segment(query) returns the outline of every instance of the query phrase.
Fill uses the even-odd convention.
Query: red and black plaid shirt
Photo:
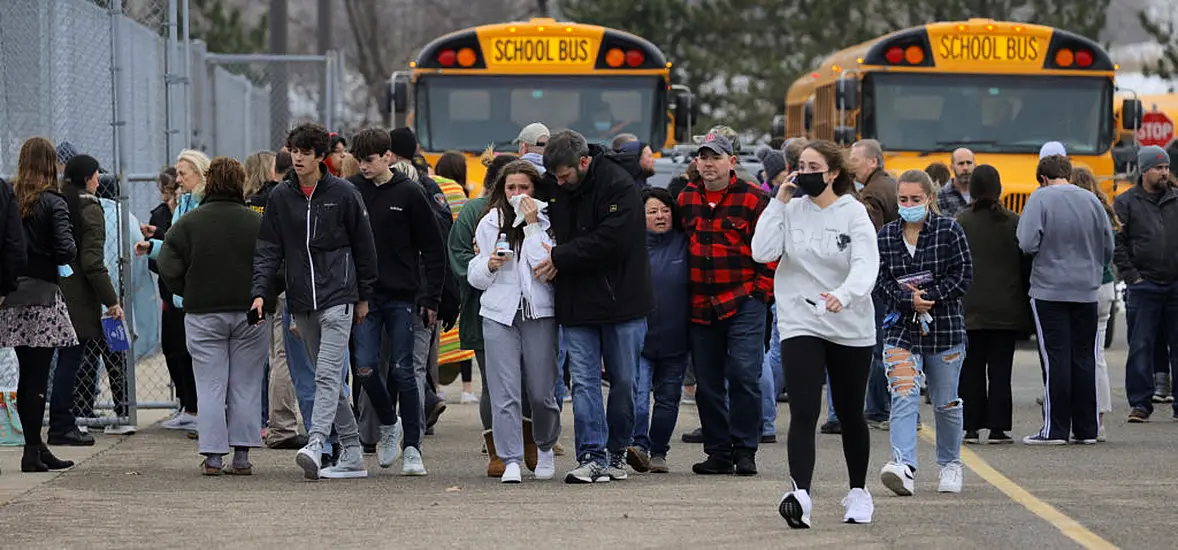
[[[702,182],[690,182],[678,197],[684,227],[689,237],[689,260],[691,307],[691,321],[700,324],[707,324],[733,316],[745,299],[750,296],[767,303],[772,298],[773,282],[773,270],[768,266],[756,263],[752,258],[751,243],[757,220],[770,201],[768,196],[754,185],[740,180],[732,173],[729,185],[714,208],[709,203]]]

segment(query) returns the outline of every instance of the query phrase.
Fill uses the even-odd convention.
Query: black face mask
[[[818,196],[825,190],[828,185],[823,177],[824,172],[814,172],[812,173],[801,173],[796,176],[795,183],[804,194],[814,197]]]

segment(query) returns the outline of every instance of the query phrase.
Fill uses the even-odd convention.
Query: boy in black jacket
[[[574,414],[578,428],[576,435],[578,467],[566,475],[566,483],[588,483],[625,479],[626,448],[630,445],[634,421],[634,384],[645,333],[646,316],[654,309],[649,262],[645,245],[645,213],[637,185],[611,152],[587,143],[583,136],[567,129],[551,135],[544,152],[544,167],[557,183],[549,206],[555,239],[560,244],[551,249],[551,258],[536,267],[537,275],[554,280],[556,319],[564,327],[573,384]],[[603,406],[600,389],[602,360],[611,382],[608,411]]]
[[[356,329],[354,340],[358,382],[364,386],[374,411],[380,421],[380,438],[377,444],[378,459],[382,467],[389,467],[400,453],[402,435],[405,442],[405,456],[402,468],[402,475],[425,475],[420,453],[421,423],[420,396],[415,374],[413,358],[414,347],[413,316],[421,311],[437,311],[446,267],[446,259],[441,235],[429,201],[416,183],[400,172],[391,171],[389,163],[391,142],[388,132],[378,129],[366,129],[353,137],[353,155],[359,160],[361,173],[348,179],[360,193],[367,208],[377,250],[378,275],[369,304],[369,315]],[[380,355],[382,335],[387,335],[391,349],[387,367],[388,385],[381,381]],[[404,427],[397,422],[393,393],[399,396]]]
[[[357,426],[340,374],[345,365],[352,321],[359,325],[367,315],[369,298],[377,276],[376,257],[367,211],[353,185],[330,174],[324,162],[328,149],[328,133],[321,125],[303,124],[290,131],[286,144],[292,155],[293,173],[269,194],[255,251],[252,296],[256,318],[263,319],[262,300],[284,261],[286,270],[287,305],[316,369],[316,392],[308,444],[296,455],[307,479],[367,477]],[[321,452],[334,424],[343,448],[337,465],[321,469]]]

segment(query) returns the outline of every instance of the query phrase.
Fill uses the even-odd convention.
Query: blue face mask
[[[899,206],[899,214],[904,221],[911,223],[917,223],[923,220],[927,214],[927,205],[925,204],[915,206]]]
[[[606,121],[602,122],[603,121],[594,121],[594,127],[596,131],[603,132],[609,130],[612,126],[611,122]]]
[[[856,191],[861,191],[865,186],[865,184],[855,180],[854,184],[856,189]]]

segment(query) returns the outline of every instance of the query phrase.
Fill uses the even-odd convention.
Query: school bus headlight
[[[912,65],[918,65],[924,61],[924,51],[920,46],[912,45],[906,49],[904,57],[907,62]]]
[[[1055,59],[1057,66],[1064,68],[1071,67],[1075,61],[1075,57],[1072,51],[1066,48],[1062,48],[1055,54]]]
[[[606,61],[607,65],[614,68],[621,67],[626,60],[626,54],[619,48],[611,48],[606,55]]]
[[[458,64],[464,67],[469,67],[475,64],[477,56],[473,49],[469,48],[463,48],[457,52],[457,58]]]

